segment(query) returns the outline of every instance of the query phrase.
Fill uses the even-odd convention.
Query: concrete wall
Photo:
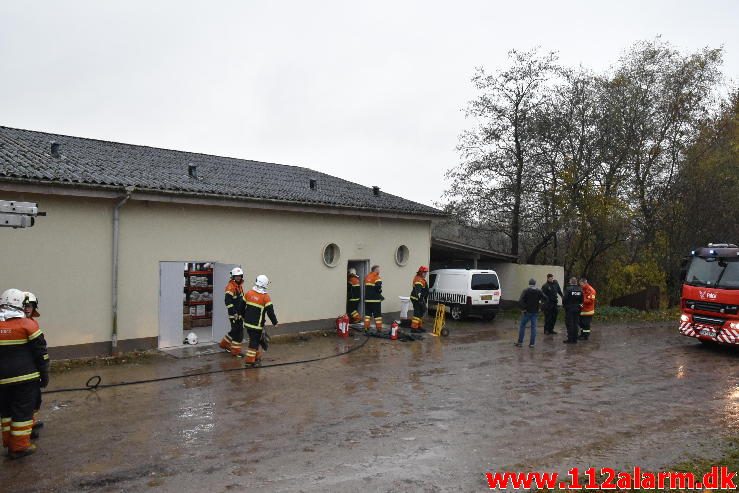
[[[271,294],[280,323],[301,322],[335,317],[344,312],[347,261],[367,259],[373,264],[380,264],[386,300],[383,311],[399,311],[399,295],[407,296],[416,267],[429,261],[430,221],[268,211],[252,209],[131,201],[121,209],[119,291],[119,341],[158,336],[159,261],[213,261],[243,265],[248,285],[261,272],[271,279]],[[109,341],[112,323],[111,309],[112,201],[23,194],[3,198],[38,202],[49,216],[38,219],[36,226],[26,230],[0,229],[4,252],[15,252],[2,258],[2,288],[15,287],[35,292],[40,299],[41,323],[51,347]],[[336,243],[341,249],[339,264],[332,269],[322,262],[322,249],[328,243]],[[409,261],[403,268],[395,263],[395,251],[401,243],[409,248]],[[222,293],[214,293],[217,303]]]
[[[518,264],[506,263],[496,263],[492,267],[498,274],[500,279],[503,292],[502,299],[506,301],[518,301],[521,293],[528,285],[529,279],[534,278],[537,282],[537,287],[541,288],[546,279],[547,273],[552,273],[563,289],[565,287],[563,266]]]

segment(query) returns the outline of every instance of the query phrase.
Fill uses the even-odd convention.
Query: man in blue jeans
[[[536,324],[541,302],[547,299],[543,292],[536,287],[536,282],[533,278],[529,280],[529,286],[521,294],[519,301],[519,305],[523,311],[520,324],[519,331],[518,340],[515,346],[520,347],[522,346],[525,334],[526,325],[531,321],[531,334],[529,347],[533,348],[535,346],[536,332]]]

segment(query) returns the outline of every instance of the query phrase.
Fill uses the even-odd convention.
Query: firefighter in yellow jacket
[[[410,296],[413,307],[413,316],[411,324],[411,331],[422,331],[423,325],[423,316],[425,315],[426,305],[428,294],[428,286],[426,276],[429,270],[427,266],[420,266],[413,280],[413,284]]]
[[[264,334],[264,325],[268,316],[273,326],[276,327],[278,323],[270,297],[267,291],[269,280],[266,275],[259,275],[256,279],[253,288],[247,292],[244,298],[245,302],[243,314],[243,325],[247,332],[249,337],[249,342],[246,354],[245,365],[252,366],[258,363],[261,358],[260,344],[265,347],[263,340]]]
[[[25,297],[24,292],[17,289],[8,289],[0,297],[0,418],[3,446],[8,448],[8,456],[13,459],[32,454],[36,451],[36,446],[31,443],[34,408],[38,387],[46,387],[49,379],[49,361],[45,338],[36,321],[25,316],[23,304]]]
[[[354,268],[350,268],[348,271],[347,280],[347,297],[346,312],[350,319],[351,323],[357,323],[361,321],[361,316],[358,310],[361,299],[361,289],[360,280]]]
[[[244,335],[244,328],[241,316],[243,309],[244,301],[243,278],[244,273],[242,267],[236,267],[230,271],[230,280],[225,289],[224,301],[228,312],[230,327],[230,331],[223,338],[220,343],[221,348],[231,353],[233,356],[240,357]]]
[[[371,271],[365,278],[365,305],[364,330],[369,331],[372,319],[374,319],[376,331],[381,331],[383,327],[383,323],[381,309],[381,302],[385,299],[382,295],[382,280],[380,276],[380,265],[373,265]]]

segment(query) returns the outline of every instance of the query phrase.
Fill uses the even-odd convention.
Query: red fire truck
[[[702,342],[712,342],[739,346],[739,248],[733,244],[709,244],[708,246],[692,251],[682,289],[681,307],[682,311],[679,332],[684,335],[697,338]]]

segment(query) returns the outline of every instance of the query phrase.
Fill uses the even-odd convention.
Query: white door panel
[[[184,274],[185,262],[160,262],[159,316],[159,332],[158,347],[163,348],[183,345],[183,297],[185,281]]]

